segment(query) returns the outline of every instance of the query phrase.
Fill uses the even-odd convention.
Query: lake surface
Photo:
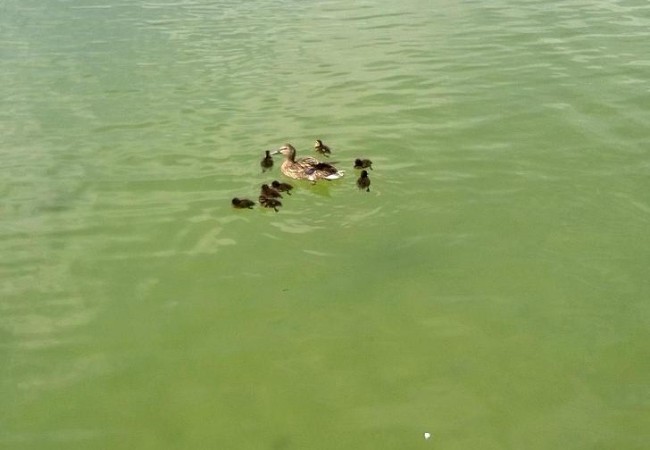
[[[525,1],[247,1],[5,0],[0,10],[0,448],[12,449],[514,449],[646,449],[650,439],[650,82],[650,3],[641,0]],[[280,211],[231,209],[231,197],[257,198],[260,184],[283,178],[278,158],[272,172],[260,172],[262,152],[292,142],[301,156],[312,155],[316,137],[329,144],[346,177],[331,183],[298,182]],[[374,160],[370,193],[357,190],[352,162],[360,156]]]

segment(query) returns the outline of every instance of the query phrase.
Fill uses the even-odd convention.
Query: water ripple
[[[577,365],[564,351],[567,335],[576,354],[600,355],[637,332],[631,316],[644,317],[650,205],[647,200],[648,51],[650,8],[645,2],[569,1],[550,5],[536,1],[442,2],[425,9],[421,2],[187,1],[81,1],[49,2],[9,0],[2,5],[0,50],[6,63],[0,73],[0,195],[0,278],[0,328],[9,363],[0,387],[9,393],[9,429],[0,439],[34,443],[21,432],[33,428],[43,446],[96,439],[95,429],[65,428],[58,421],[72,410],[99,418],[82,400],[110,385],[127,417],[143,417],[140,396],[129,405],[133,388],[151,395],[149,377],[159,360],[176,360],[175,349],[201,363],[156,372],[164,387],[196,381],[201,394],[211,394],[196,374],[224,371],[213,357],[214,341],[234,355],[242,340],[276,336],[278,322],[320,324],[347,342],[357,341],[359,319],[398,340],[422,328],[425,345],[464,349],[494,337],[484,353],[507,359],[502,337],[521,328],[549,354],[530,363],[531,374],[551,360],[570,369]],[[233,210],[229,200],[236,195],[257,199],[260,184],[283,178],[278,169],[262,174],[258,163],[263,151],[291,141],[308,156],[317,137],[329,142],[347,177],[333,183],[299,183],[278,214],[268,209]],[[388,371],[368,385],[382,392],[420,376],[419,353],[411,368]],[[361,361],[360,373],[383,373],[351,352],[344,359],[314,359],[319,384],[342,362]],[[357,190],[352,162],[357,156],[374,160],[371,193]],[[131,447],[154,446],[150,424],[136,421]],[[579,381],[596,393],[617,377],[600,375]],[[258,329],[224,341],[223,329],[244,327],[250,318]],[[404,413],[424,411],[426,402],[393,401]],[[492,369],[498,387],[502,364],[483,362],[465,374]],[[285,339],[268,341],[290,354],[290,342],[305,338],[288,332]],[[457,391],[480,392],[483,380],[461,380]],[[385,348],[375,342],[363,352],[386,357]],[[466,404],[484,407],[490,395],[475,395]],[[621,402],[621,424],[627,419],[634,402]],[[379,409],[382,421],[390,425],[390,401]],[[295,295],[298,299],[285,320],[282,305]],[[435,365],[457,375],[457,361]],[[444,308],[459,308],[443,327]],[[116,374],[133,363],[136,377]],[[561,386],[564,372],[545,381]],[[361,406],[357,412],[370,418],[372,408]],[[12,393],[36,394],[25,402]],[[521,401],[514,411],[531,415]],[[478,424],[491,422],[480,414],[472,419]],[[337,320],[313,320],[331,312]],[[18,422],[35,414],[33,425]],[[332,328],[348,320],[350,329]],[[70,403],[57,401],[71,392]]]

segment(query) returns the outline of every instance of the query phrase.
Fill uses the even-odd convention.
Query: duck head
[[[287,143],[283,145],[283,146],[276,150],[272,153],[273,155],[280,154],[290,158],[293,156],[295,156],[296,150],[291,144]]]

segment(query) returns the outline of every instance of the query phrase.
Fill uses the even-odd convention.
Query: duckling
[[[282,204],[279,200],[261,195],[259,198],[259,202],[261,206],[274,209],[275,213],[276,212],[280,211],[276,208],[282,206]]]
[[[370,192],[370,188],[371,181],[366,170],[362,170],[361,175],[358,179],[357,181],[357,185],[359,189],[363,190],[365,188],[366,192]]]
[[[364,169],[368,168],[373,171],[372,166],[372,161],[368,159],[355,159],[354,168],[357,169]]]
[[[315,151],[323,155],[324,156],[329,157],[331,153],[331,149],[326,145],[319,139],[317,139],[314,145]]]
[[[264,172],[271,169],[273,165],[274,162],[269,150],[267,150],[266,149],[264,158],[260,161],[260,166],[262,167],[262,171]]]
[[[291,195],[291,191],[293,188],[292,184],[286,183],[282,183],[276,180],[272,181],[271,186],[276,190],[280,192],[285,192],[289,195]]]
[[[233,198],[231,203],[234,208],[241,209],[252,209],[255,203],[252,201],[248,199],[240,199],[236,197],[234,198]]]
[[[271,187],[267,184],[263,184],[261,188],[261,192],[260,195],[267,198],[282,198],[282,196],[279,191]]]

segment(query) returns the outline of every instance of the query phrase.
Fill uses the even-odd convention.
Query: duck
[[[292,184],[280,182],[276,180],[273,180],[271,184],[272,188],[280,192],[285,192],[289,195],[291,195],[291,191],[293,188]]]
[[[267,184],[263,184],[261,187],[261,191],[260,196],[268,198],[282,198],[282,196],[279,191],[271,187]]]
[[[369,176],[368,178],[368,173],[366,170],[362,170],[361,174],[357,181],[357,185],[359,189],[363,190],[365,188],[366,192],[370,192],[370,186],[371,182]]]
[[[236,197],[232,199],[231,203],[234,208],[241,209],[252,209],[255,203],[253,201],[243,198],[242,200]]]
[[[315,151],[323,155],[324,156],[329,157],[331,153],[331,149],[326,145],[319,139],[317,139],[314,144]]]
[[[372,161],[368,159],[361,159],[357,158],[356,160],[355,158],[354,168],[357,169],[364,169],[368,168],[373,171],[372,166]]]
[[[307,157],[296,159],[296,149],[290,144],[286,144],[272,153],[275,154],[281,154],[286,158],[281,166],[281,172],[289,178],[298,179],[305,179],[309,180],[313,183],[320,179],[333,180],[340,178],[344,175],[344,171],[338,169],[332,165],[327,163],[321,162],[312,157]]]
[[[264,158],[260,161],[260,166],[262,167],[262,171],[264,172],[271,169],[274,163],[273,159],[270,154],[270,150],[266,150]]]
[[[271,198],[260,195],[259,197],[259,201],[260,205],[266,208],[270,208],[274,209],[275,213],[280,211],[276,208],[282,206],[282,203],[278,200],[274,198]]]

